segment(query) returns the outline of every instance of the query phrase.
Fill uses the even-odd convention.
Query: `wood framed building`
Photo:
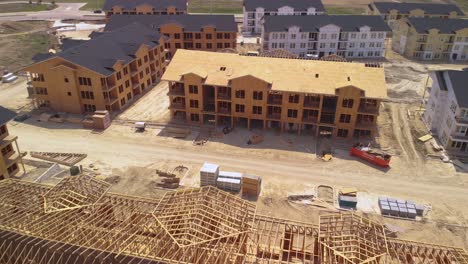
[[[16,113],[4,107],[0,106],[0,181],[6,178],[9,178],[16,175],[20,172],[20,164],[24,172],[24,166],[19,148],[17,141],[17,136],[11,135],[8,130],[7,123],[13,119],[16,115]]]
[[[395,22],[393,28],[392,49],[397,52],[409,58],[421,60],[456,61],[468,61],[468,19],[462,19],[425,18],[414,17],[400,19]]]
[[[158,83],[166,67],[166,51],[164,47],[166,38],[141,24],[133,23],[116,31],[100,34],[88,41],[78,42],[73,46],[57,54],[48,54],[36,57],[38,61],[24,69],[30,77],[34,92],[33,98],[36,105],[49,107],[55,111],[74,113],[87,113],[99,110],[118,111],[132,102],[135,98],[153,87]]]
[[[218,125],[242,126],[248,128],[278,128],[282,131],[297,131],[298,133],[325,134],[348,138],[355,136],[372,136],[375,132],[380,103],[387,95],[384,70],[380,65],[355,63],[275,58],[243,56],[232,54],[184,50],[178,49],[162,79],[169,82],[169,95],[171,115],[173,119],[199,124],[213,122]]]
[[[466,15],[464,13],[456,4],[423,3],[410,3],[388,2],[374,2],[368,5],[368,12],[373,15],[380,15],[390,26],[397,20],[402,18],[413,17],[421,17],[452,18],[460,18]]]
[[[134,22],[139,23],[153,29],[160,34],[166,36],[169,40],[165,43],[165,47],[170,51],[170,55],[174,54],[176,50],[181,48],[186,49],[204,50],[211,51],[216,51],[224,49],[235,49],[237,37],[237,26],[233,15],[190,15],[168,16],[146,15],[148,16],[128,15],[117,15],[111,17],[105,27],[105,31],[112,31]]]
[[[104,4],[103,9],[107,17],[117,14],[124,14],[147,15],[172,15],[187,14],[187,0],[106,0]]]

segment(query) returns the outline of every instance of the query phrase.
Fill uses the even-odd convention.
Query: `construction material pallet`
[[[68,166],[72,166],[79,162],[87,157],[87,154],[75,153],[66,153],[46,152],[30,152],[31,156],[32,157],[44,160],[49,161]]]

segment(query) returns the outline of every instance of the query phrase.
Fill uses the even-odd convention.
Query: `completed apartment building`
[[[244,0],[243,7],[243,32],[250,33],[261,33],[262,27],[262,21],[266,16],[289,15],[304,16],[325,14],[325,10],[321,0]]]
[[[390,26],[397,20],[402,18],[411,17],[426,17],[449,18],[457,18],[462,17],[465,15],[461,9],[457,5],[453,4],[420,3],[410,3],[388,2],[374,2],[368,5],[369,13],[373,15],[380,15]]]
[[[443,146],[447,149],[457,151],[468,152],[468,91],[467,87],[468,83],[468,71],[463,71],[448,70],[444,71],[435,71],[430,74],[433,83],[430,94],[423,117],[423,119],[433,134],[438,137]]]
[[[322,15],[317,16],[282,16],[266,17],[263,25],[262,36],[262,47],[263,51],[270,51],[278,49],[283,49],[293,53],[302,58],[308,57],[312,55],[320,57],[333,54],[349,58],[377,58],[385,56],[385,41],[391,30],[381,17],[377,16],[351,15],[338,15],[334,16]]]
[[[213,123],[219,125],[241,126],[248,128],[277,128],[285,131],[318,135],[325,134],[348,138],[355,136],[374,136],[380,103],[387,97],[384,69],[376,65],[356,63],[243,56],[236,54],[183,50],[178,50],[163,77],[169,84],[169,94],[171,117],[176,120],[182,120],[192,124]]]
[[[17,136],[11,135],[8,130],[7,123],[15,117],[16,113],[10,110],[0,106],[0,180],[14,176],[18,174],[20,170],[20,164],[24,170],[24,165],[22,160],[22,156],[19,149],[17,141]]]
[[[393,31],[392,46],[393,50],[409,58],[421,60],[465,61],[468,60],[468,19],[462,19],[425,18],[417,18],[413,17],[399,20],[394,23]]]
[[[166,51],[164,47],[166,37],[162,36],[143,25],[137,23],[133,23],[117,30],[100,34],[90,40],[80,43],[56,54],[47,54],[39,57],[37,61],[24,69],[30,77],[34,92],[34,100],[37,106],[46,106],[56,111],[74,113],[87,113],[101,110],[118,111],[132,102],[135,97],[152,88],[160,79],[166,67]]]
[[[162,16],[150,15],[146,16],[130,15],[117,15],[111,17],[105,27],[105,31],[112,31],[134,22],[140,23],[154,30],[155,32],[167,37],[168,41],[164,45],[170,51],[169,56],[175,53],[176,50],[181,48],[186,49],[204,50],[211,51],[216,51],[224,49],[236,49],[237,26],[233,15],[192,15]]]
[[[117,14],[124,14],[147,15],[172,15],[187,14],[187,0],[106,0],[104,4],[103,9],[107,17]]]

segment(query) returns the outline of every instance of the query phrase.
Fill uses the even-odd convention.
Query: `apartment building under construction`
[[[152,29],[156,32],[167,37],[169,41],[166,41],[165,46],[169,51],[169,56],[173,55],[177,49],[188,49],[212,51],[218,51],[226,49],[235,49],[237,37],[237,26],[233,15],[207,15],[202,14],[198,15],[189,15],[167,16],[148,15],[144,16],[132,15],[117,15],[111,17],[105,27],[105,31],[113,31],[132,23],[139,23]]]
[[[34,92],[33,98],[36,105],[49,107],[55,111],[81,114],[82,113],[90,113],[99,110],[118,111],[130,104],[135,98],[152,88],[158,83],[166,67],[166,52],[164,46],[166,38],[138,23],[132,23],[115,31],[98,34],[90,40],[78,42],[63,51],[56,54],[47,54],[36,56],[37,62],[24,69],[30,77]]]
[[[185,263],[190,264],[258,264],[262,263],[291,264],[462,264],[468,263],[468,253],[462,248],[418,242],[395,238],[396,232],[381,224],[354,213],[330,213],[310,216],[307,222],[301,222],[259,214],[255,204],[210,186],[197,189],[185,188],[181,190],[165,193],[160,200],[123,195],[109,192],[111,184],[86,175],[65,178],[55,186],[45,185],[9,179],[0,182],[0,262],[5,264],[22,263],[49,264],[100,264],[104,263],[127,264]],[[313,217],[318,218],[318,225],[311,222]]]
[[[169,82],[169,93],[171,116],[175,119],[197,124],[212,123],[219,125],[240,126],[248,128],[277,128],[283,131],[294,131],[298,133],[321,134],[331,134],[335,136],[349,138],[355,136],[372,136],[375,132],[380,103],[387,95],[384,70],[380,65],[355,63],[242,56],[234,54],[184,50],[178,50],[162,78]]]
[[[7,123],[15,117],[16,113],[1,106],[0,107],[0,167],[0,180],[11,177],[19,173],[21,164],[24,172],[24,165],[22,161],[22,158],[17,141],[17,136],[11,135],[8,130]]]

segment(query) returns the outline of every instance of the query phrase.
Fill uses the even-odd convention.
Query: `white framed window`
[[[375,44],[374,42],[370,42],[369,45],[370,48],[372,48],[376,45]]]
[[[320,43],[320,48],[325,48],[326,47],[326,43]]]
[[[284,48],[285,44],[283,43],[279,43],[279,48]]]
[[[354,48],[355,47],[355,43],[354,42],[350,42],[349,44],[349,48]]]
[[[285,39],[286,38],[286,34],[284,33],[280,33],[280,39]]]
[[[372,38],[370,39],[375,39],[377,35],[376,33],[371,33],[370,37]]]
[[[456,40],[457,42],[461,42],[462,41],[462,37],[457,37]]]
[[[428,59],[432,58],[431,57],[431,54],[429,53],[430,54],[425,54],[425,58]]]
[[[300,48],[304,49],[305,47],[306,49],[306,43],[300,43]]]
[[[363,51],[359,51],[358,53],[358,57],[363,57],[364,53]]]
[[[313,46],[313,44],[314,43],[311,42],[307,43],[307,47],[310,48],[314,47]]]
[[[350,37],[351,39],[355,39],[356,37],[356,33],[351,33]]]
[[[332,33],[334,34],[331,34],[331,39],[336,39],[337,38],[337,34],[336,33]]]
[[[294,34],[291,34],[291,39],[296,39],[296,34],[292,33]]]
[[[368,51],[367,55],[368,57],[372,57],[373,56],[373,52],[372,51]]]
[[[326,39],[327,38],[327,34],[325,33],[321,33],[320,35],[320,39]]]
[[[293,49],[295,48],[295,43],[290,43],[290,48]]]
[[[330,43],[330,48],[336,48],[336,43]]]
[[[367,39],[367,33],[362,33],[361,35],[361,39]]]
[[[383,32],[379,32],[378,34],[378,38],[382,39],[383,37],[384,39],[384,33]]]
[[[453,48],[455,51],[459,50],[460,45],[459,47],[459,45],[454,45]]]
[[[299,54],[300,55],[298,56],[303,58],[305,55],[305,53],[304,52],[300,52]]]
[[[360,48],[365,48],[365,42],[361,42],[360,44]]]
[[[272,33],[272,39],[278,39],[278,33]]]
[[[378,48],[382,47],[382,43],[381,42],[377,42],[376,45],[376,47],[380,47]]]
[[[271,46],[274,50],[275,49],[278,47],[278,44],[276,43],[272,43]]]
[[[308,38],[308,34],[306,33],[302,33],[301,35],[301,39],[307,39]]]
[[[349,51],[347,54],[348,57],[353,57],[354,55],[353,51]]]
[[[375,51],[374,54],[375,57],[380,57],[381,56],[381,52],[379,51]]]

